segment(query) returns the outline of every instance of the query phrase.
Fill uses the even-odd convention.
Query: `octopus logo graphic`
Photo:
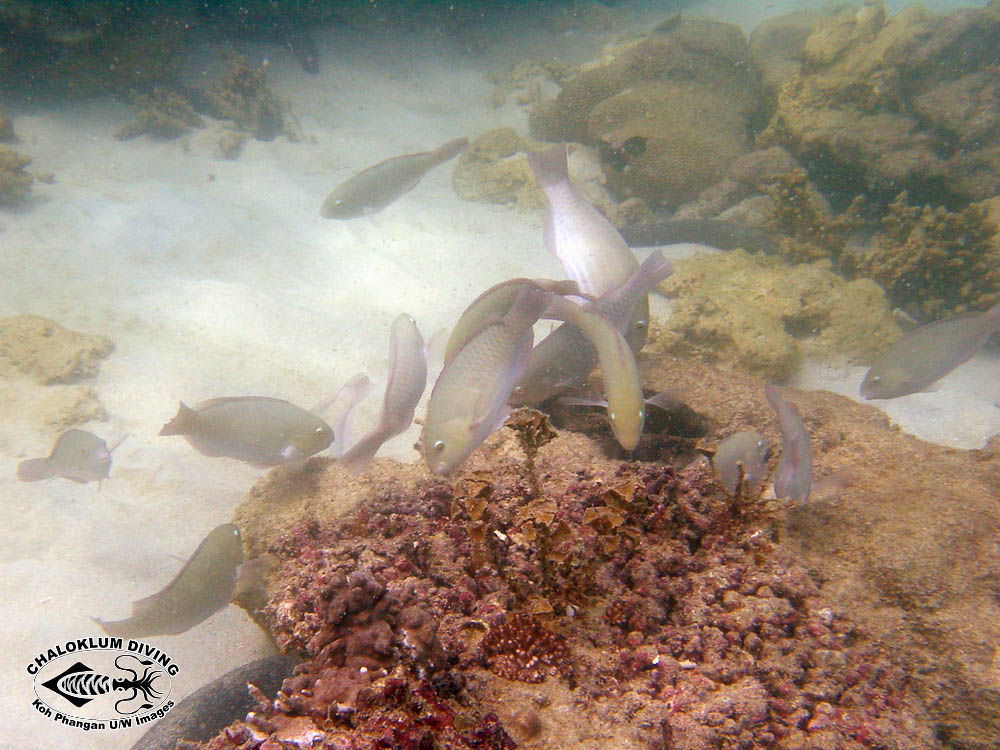
[[[27,666],[27,672],[34,677],[35,699],[31,705],[42,715],[58,723],[87,731],[126,728],[153,722],[167,713],[175,705],[169,698],[173,678],[179,671],[178,665],[160,649],[140,641],[100,637],[66,641],[38,654]]]
[[[121,654],[115,660],[115,667],[132,675],[127,678],[113,679],[107,675],[96,672],[82,662],[77,662],[58,675],[42,683],[42,686],[59,695],[76,707],[82,707],[97,697],[113,691],[129,691],[128,695],[115,701],[115,710],[122,715],[130,715],[142,710],[151,708],[155,705],[148,701],[161,697],[161,693],[154,688],[153,683],[157,678],[167,675],[165,671],[153,668],[154,662],[141,659],[131,654]],[[137,671],[119,662],[133,660],[143,671],[141,678]],[[143,700],[130,709],[129,704],[133,704],[140,695]]]

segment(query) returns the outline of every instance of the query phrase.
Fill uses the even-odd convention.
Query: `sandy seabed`
[[[106,334],[117,346],[93,382],[110,420],[85,426],[111,442],[129,436],[115,453],[111,479],[100,487],[60,481],[25,485],[14,478],[17,460],[47,453],[55,435],[32,424],[28,411],[0,421],[0,566],[4,644],[0,657],[0,746],[128,747],[143,730],[89,733],[66,729],[35,713],[28,664],[35,654],[67,639],[101,634],[89,617],[126,618],[130,602],[162,588],[211,528],[226,521],[261,472],[232,460],[203,458],[181,439],[156,436],[178,404],[221,395],[271,395],[308,407],[326,397],[357,371],[366,371],[377,386],[355,415],[356,435],[376,417],[387,362],[389,324],[399,312],[410,312],[426,336],[452,323],[468,302],[489,285],[514,276],[562,276],[559,266],[541,247],[541,215],[460,200],[450,186],[450,166],[432,172],[417,189],[372,219],[336,223],[318,218],[318,207],[331,188],[358,169],[397,154],[430,149],[447,140],[506,124],[526,133],[526,113],[512,103],[494,109],[486,71],[555,50],[569,63],[591,58],[605,41],[629,28],[645,30],[672,13],[672,2],[618,7],[622,23],[611,35],[519,33],[484,59],[469,58],[433,34],[366,40],[342,31],[320,31],[321,73],[310,77],[278,47],[245,47],[252,63],[268,60],[268,85],[289,100],[306,139],[247,142],[238,160],[217,157],[218,123],[175,141],[115,140],[114,132],[132,117],[127,107],[106,100],[13,110],[21,151],[33,157],[32,171],[55,173],[54,185],[36,184],[30,206],[0,214],[0,317],[32,312],[77,330]],[[955,447],[978,447],[1000,430],[996,359],[985,353],[942,382],[939,391],[890,402],[886,410],[907,432]],[[149,638],[182,667],[173,681],[174,701],[229,669],[267,652],[266,639],[241,610],[231,607],[181,636]],[[822,365],[806,367],[798,384],[855,395],[863,371]],[[218,49],[207,44],[185,64],[190,78],[214,78],[221,68]],[[414,461],[415,427],[386,446],[382,454]],[[714,17],[726,16],[718,2],[696,9]],[[749,30],[760,17],[753,10],[741,19]]]

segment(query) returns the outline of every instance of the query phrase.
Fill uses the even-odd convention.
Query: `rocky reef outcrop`
[[[530,125],[534,138],[582,142],[599,149],[610,186],[622,197],[640,197],[652,204],[673,208],[695,196],[701,189],[720,179],[729,163],[749,148],[751,131],[760,107],[760,83],[756,69],[750,62],[746,40],[737,26],[719,22],[683,18],[667,22],[643,40],[617,49],[608,61],[582,70],[566,83],[554,99],[540,102],[531,111]]]
[[[106,337],[73,331],[45,318],[29,315],[0,319],[0,405],[12,423],[21,423],[25,430],[37,430],[40,424],[52,430],[60,430],[92,420],[107,418],[95,389],[85,383],[97,374],[101,361],[111,353],[114,344]]]
[[[714,363],[735,366],[764,379],[781,382],[790,377],[805,358],[829,360],[838,356],[866,363],[901,335],[882,288],[868,278],[848,282],[819,263],[790,266],[778,258],[736,250],[723,254],[701,254],[674,263],[675,273],[659,287],[673,301],[671,318],[656,327],[651,338],[652,351],[698,355]]]
[[[1000,149],[1000,123],[994,69],[1000,61],[1000,6],[963,9],[944,16],[933,15],[914,5],[889,18],[882,2],[873,2],[842,10],[817,22],[801,49],[801,68],[778,93],[776,110],[766,130],[758,137],[758,145],[784,145],[810,169],[825,189],[845,200],[862,192],[886,203],[905,188],[917,203],[954,205],[989,198],[999,192],[997,160]]]

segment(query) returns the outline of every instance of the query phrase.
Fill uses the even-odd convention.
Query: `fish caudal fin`
[[[433,166],[439,165],[453,158],[464,151],[468,147],[469,143],[468,138],[463,137],[448,142],[433,151],[429,155],[429,160]]]
[[[561,143],[542,151],[527,150],[526,154],[528,162],[536,178],[542,186],[553,185],[568,181],[567,153],[565,144]]]
[[[160,436],[181,435],[190,434],[197,413],[180,401],[178,411],[174,418],[164,425],[159,434]]]
[[[17,471],[17,476],[20,481],[29,482],[40,481],[54,477],[55,473],[51,467],[51,463],[48,458],[36,458],[23,461],[18,464]]]

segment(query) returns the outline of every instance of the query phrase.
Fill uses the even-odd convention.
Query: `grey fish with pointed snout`
[[[813,454],[809,435],[803,421],[795,408],[786,401],[778,389],[770,383],[765,383],[764,390],[767,399],[776,413],[782,436],[782,450],[773,480],[775,496],[781,499],[791,500],[798,504],[805,503],[811,493],[813,474]]]
[[[17,468],[18,479],[27,482],[39,481],[56,477],[61,477],[79,483],[100,481],[109,476],[112,463],[112,452],[121,441],[109,450],[104,440],[87,431],[72,428],[59,436],[49,456],[21,461]]]
[[[739,489],[741,464],[743,471],[743,484],[752,490],[759,483],[765,478],[767,470],[767,462],[770,452],[770,446],[761,434],[751,429],[735,433],[720,442],[712,459],[712,463],[726,491],[731,495],[735,495]]]
[[[181,435],[199,452],[210,457],[229,457],[263,468],[275,466],[303,459],[329,447],[334,437],[333,431],[325,421],[310,412],[286,401],[276,398],[247,396],[217,398],[204,401],[191,408],[181,402],[177,415],[160,430],[160,436]]]
[[[112,637],[137,638],[155,635],[173,635],[185,632],[225,607],[232,599],[236,591],[239,568],[244,562],[242,539],[239,528],[232,524],[224,524],[212,530],[202,541],[174,579],[161,591],[132,604],[132,616],[124,620],[108,622],[93,618]]]
[[[532,327],[548,306],[552,293],[529,284],[522,287],[509,311],[486,322],[481,330],[469,337],[447,362],[432,390],[422,433],[422,450],[428,466],[433,473],[441,475],[450,473],[469,457],[472,453],[491,433],[500,428],[508,416],[507,401],[514,385],[525,369],[533,342]]]
[[[376,425],[342,455],[339,461],[351,471],[356,473],[362,470],[386,441],[404,432],[412,424],[416,407],[426,388],[427,378],[427,366],[424,341],[412,316],[404,313],[398,316],[392,324],[390,334],[390,357],[388,378],[381,408]]]
[[[860,393],[866,399],[891,399],[923,391],[956,368],[973,357],[992,335],[1000,330],[1000,303],[983,313],[965,314],[934,322],[914,329],[889,346],[875,361],[867,373],[860,387]]]
[[[459,138],[449,142],[432,151],[398,156],[383,161],[358,173],[341,184],[331,192],[324,202],[320,210],[321,217],[329,219],[352,219],[379,212],[415,187],[430,170],[455,157],[468,147],[468,138]]]
[[[526,372],[516,385],[511,400],[516,405],[537,404],[552,396],[580,387],[599,362],[598,352],[584,331],[575,325],[565,324],[555,330],[534,348]],[[606,317],[613,327],[626,337],[634,324],[636,309],[657,284],[672,274],[673,268],[660,251],[654,251],[631,273],[626,282],[596,301],[593,306],[595,311]],[[628,341],[632,352],[638,353],[632,342]]]

